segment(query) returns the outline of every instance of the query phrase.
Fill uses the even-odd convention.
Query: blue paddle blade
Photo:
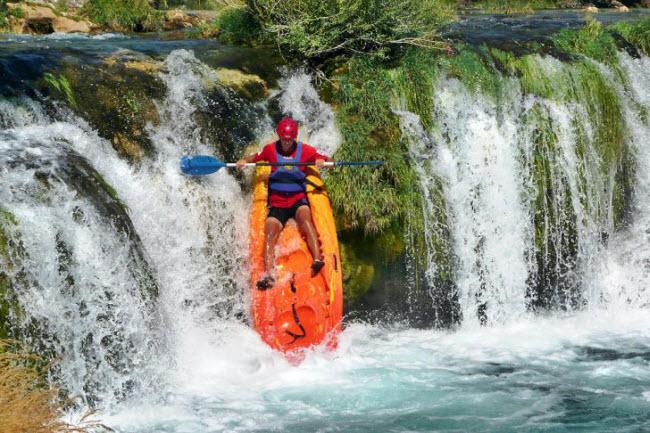
[[[220,168],[225,166],[224,163],[213,157],[205,155],[200,155],[191,157],[185,156],[181,157],[180,166],[181,172],[186,175],[204,175],[211,174],[219,170]]]

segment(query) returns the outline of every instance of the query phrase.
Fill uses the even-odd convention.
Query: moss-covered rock
[[[13,288],[13,279],[15,275],[17,266],[16,261],[19,257],[20,248],[19,242],[12,233],[18,223],[14,215],[0,207],[0,339],[13,338],[17,338],[20,321],[23,318],[24,314]]]
[[[48,75],[54,77],[59,87],[46,77],[44,84],[52,96],[62,100],[74,111],[87,120],[100,135],[110,141],[121,155],[130,160],[137,161],[143,156],[151,153],[152,145],[144,127],[150,123],[154,125],[159,124],[159,116],[155,101],[164,97],[165,86],[156,74],[162,68],[161,64],[146,56],[126,51],[122,51],[104,59],[103,63],[80,66],[71,64],[65,66],[59,71]]]
[[[256,75],[252,74],[248,74],[240,70],[224,68],[218,68],[216,71],[217,79],[220,84],[233,90],[245,98],[252,101],[260,100],[267,96],[268,96],[268,88],[266,82]]]

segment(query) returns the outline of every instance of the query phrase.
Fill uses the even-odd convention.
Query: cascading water
[[[650,108],[650,58],[646,57],[635,59],[626,54],[620,54],[621,64],[627,76],[632,77],[629,90],[618,88],[625,102],[624,113],[637,166],[636,173],[632,222],[610,239],[609,247],[601,262],[603,266],[595,273],[589,283],[593,294],[592,299],[608,307],[647,307],[650,303],[650,258],[648,247],[650,224],[650,155],[650,123],[647,116],[639,115],[637,103]]]
[[[574,84],[578,99],[569,105],[553,99],[522,93],[520,83],[515,79],[501,78],[503,91],[495,97],[478,93],[456,79],[442,76],[436,86],[433,118],[435,126],[429,134],[422,127],[418,116],[400,109],[402,127],[420,174],[428,218],[428,237],[435,229],[436,219],[440,213],[431,210],[440,206],[439,197],[426,193],[441,184],[447,213],[447,224],[453,240],[453,254],[456,261],[455,278],[464,323],[494,323],[515,320],[541,303],[554,308],[571,308],[600,305],[599,291],[589,281],[601,267],[609,235],[614,233],[612,192],[614,176],[599,148],[598,121],[589,111],[590,95]],[[643,143],[649,139],[648,126],[639,117],[639,104],[646,106],[642,66],[646,59],[632,61],[627,54],[620,54],[634,88],[629,92],[618,86],[618,98],[625,103],[624,119],[625,129],[631,136],[625,138],[637,152],[638,173],[645,172]],[[554,81],[574,82],[575,67],[550,58],[534,57],[535,66]],[[430,255],[429,279],[432,285],[437,265]],[[638,178],[637,200],[645,190],[643,178]],[[596,65],[604,74],[610,72],[605,66]],[[612,71],[612,86],[617,82]],[[645,219],[643,213],[636,218]]]
[[[57,373],[67,390],[84,398],[80,408],[95,407],[102,422],[122,433],[256,431],[502,431],[642,431],[650,427],[647,312],[648,254],[650,134],[647,112],[650,108],[650,59],[619,54],[626,83],[609,67],[591,65],[609,79],[608,87],[621,103],[626,143],[635,162],[633,204],[623,212],[616,212],[617,162],[606,164],[589,91],[564,99],[532,93],[522,79],[501,77],[499,94],[487,95],[460,80],[441,74],[434,93],[433,128],[426,131],[417,115],[396,107],[423,192],[429,267],[427,277],[434,289],[448,271],[454,284],[431,291],[458,303],[462,322],[454,332],[348,324],[335,353],[311,352],[297,368],[266,347],[246,324],[246,242],[248,197],[236,173],[225,170],[193,180],[178,173],[178,158],[185,154],[240,155],[251,136],[264,143],[273,136],[266,103],[247,103],[220,85],[214,71],[189,50],[168,52],[157,75],[166,92],[156,103],[159,121],[144,128],[152,147],[136,162],[125,159],[83,119],[46,99],[26,98],[0,99],[0,231],[16,246],[8,258],[0,247],[1,271],[9,273],[26,319],[36,319],[38,335],[19,329],[62,357]],[[285,74],[270,99],[283,114],[291,114],[303,123],[301,138],[332,155],[340,141],[332,110],[319,99],[308,74],[299,71]],[[546,57],[532,57],[536,69],[566,87],[577,80],[574,65]],[[206,115],[222,112],[242,135],[210,136]],[[440,251],[440,236],[447,236],[451,251]],[[437,262],[442,253],[452,256],[444,266]],[[551,308],[547,316],[533,314],[545,307]],[[582,310],[563,314],[552,310]]]
[[[56,370],[72,395],[81,396],[88,405],[100,398],[107,404],[139,387],[152,387],[147,360],[159,352],[161,343],[156,323],[159,316],[155,303],[157,288],[136,233],[121,206],[104,186],[100,176],[87,162],[72,151],[70,143],[90,139],[86,133],[68,123],[56,122],[23,126],[18,118],[14,127],[1,133],[0,150],[3,169],[2,208],[16,223],[6,227],[24,254],[11,258],[10,274],[15,278],[15,289],[27,316],[36,320],[44,335],[45,344],[62,357]]]

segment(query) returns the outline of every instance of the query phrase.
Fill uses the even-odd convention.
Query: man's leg
[[[311,269],[316,273],[323,267],[323,258],[321,254],[319,241],[317,233],[313,223],[310,208],[308,205],[302,205],[296,211],[295,218],[301,231],[306,238],[307,243],[313,258],[314,262]]]
[[[265,237],[264,260],[265,274],[273,276],[273,272],[275,264],[274,261],[274,251],[277,240],[283,228],[282,223],[277,219],[273,217],[267,217],[265,224]]]

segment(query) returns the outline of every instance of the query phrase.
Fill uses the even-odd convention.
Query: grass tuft
[[[26,351],[21,343],[13,340],[0,340],[0,433],[84,433],[92,431],[110,430],[106,427],[88,419],[88,415],[81,420],[79,425],[73,425],[61,420],[64,403],[59,397],[59,389],[48,384],[46,378],[49,365],[38,356]]]
[[[637,23],[620,22],[611,26],[612,30],[618,33],[629,43],[635,46],[648,56],[650,56],[650,19],[645,19]]]

